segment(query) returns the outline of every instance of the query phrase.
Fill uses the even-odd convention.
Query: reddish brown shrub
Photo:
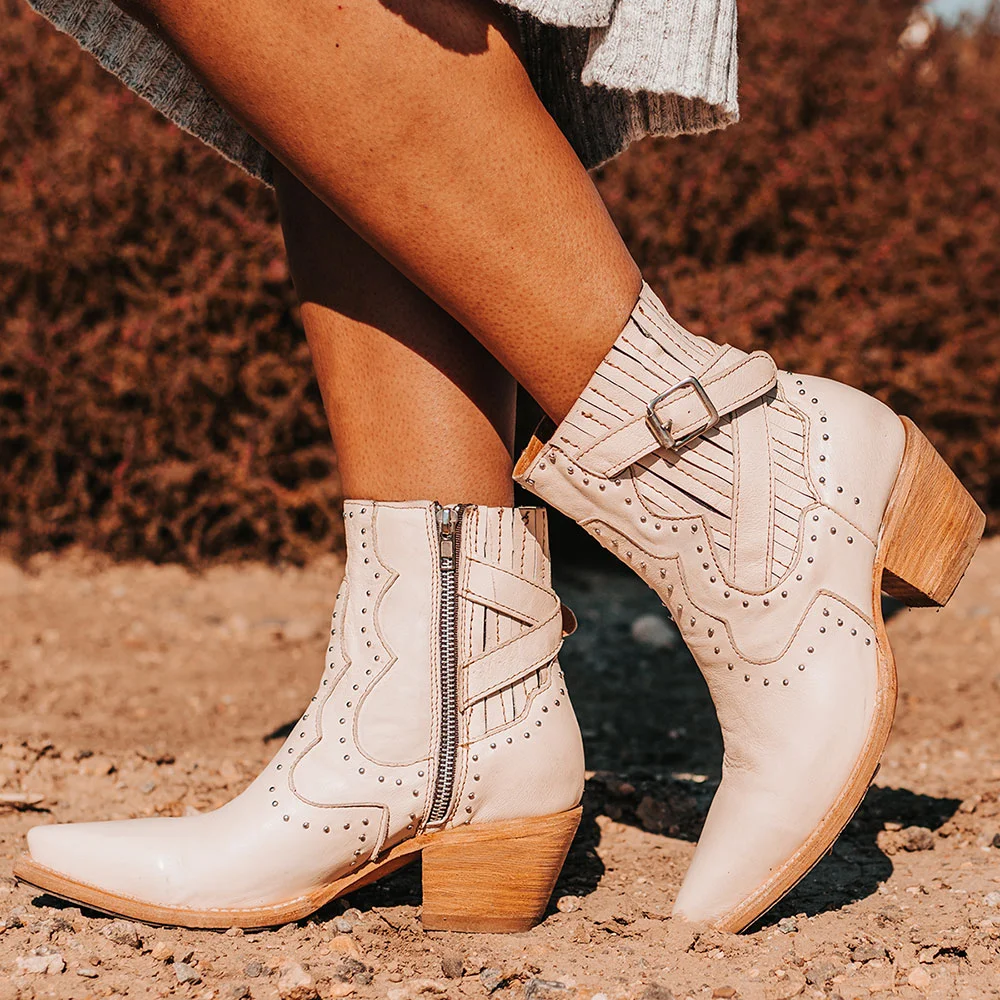
[[[298,325],[270,193],[166,123],[15,0],[0,0],[0,321],[0,543],[20,555],[76,541],[125,557],[191,561],[248,556],[299,559],[337,542],[338,484],[321,406]],[[683,322],[714,337],[771,350],[782,365],[831,375],[868,389],[919,421],[985,505],[1000,510],[1000,280],[1000,89],[1000,47],[995,36],[939,33],[924,51],[900,53],[896,41],[910,6],[900,0],[833,5],[807,0],[758,0],[743,16],[742,125],[711,137],[643,141],[600,172],[600,185],[644,271]]]
[[[0,248],[0,534],[7,548],[22,554],[76,540],[120,556],[189,561],[222,556],[302,558],[337,542],[339,488],[322,407],[297,319],[271,193],[163,120],[17,0],[0,0],[5,15],[0,32],[0,205],[4,235]]]

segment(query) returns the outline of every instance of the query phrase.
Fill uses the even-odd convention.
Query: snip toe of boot
[[[169,841],[148,835],[169,820],[161,819],[46,825],[33,827],[27,834],[30,861],[47,869],[72,882],[100,888],[105,891],[135,898],[162,898],[168,891],[172,864],[169,851],[165,849]],[[157,849],[156,842],[161,840],[164,844]],[[140,842],[142,851],[135,849]]]

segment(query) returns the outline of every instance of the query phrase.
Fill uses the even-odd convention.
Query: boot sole
[[[155,904],[111,892],[68,877],[23,855],[14,866],[15,878],[49,894],[98,911],[155,925],[215,929],[272,927],[301,920],[342,895],[377,881],[422,856],[422,922],[425,929],[473,932],[514,932],[528,930],[541,920],[579,824],[583,809],[579,808],[543,817],[458,827],[417,836],[387,850],[379,860],[300,897],[262,907],[197,909]]]
[[[777,903],[823,858],[857,811],[878,770],[894,720],[897,692],[896,669],[881,610],[880,594],[884,592],[910,606],[942,606],[948,602],[967,568],[985,528],[985,515],[927,439],[909,419],[902,417],[906,438],[902,461],[883,517],[873,576],[873,604],[878,657],[878,694],[873,721],[861,754],[849,779],[825,817],[799,849],[766,883],[732,910],[711,923],[720,930],[735,932],[744,930]]]

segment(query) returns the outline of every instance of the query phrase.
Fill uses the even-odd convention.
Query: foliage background
[[[337,467],[295,309],[271,193],[159,117],[17,0],[0,0],[0,548],[17,555],[79,543],[123,557],[187,562],[248,557],[299,561],[339,543]],[[1000,501],[1000,45],[997,33],[939,30],[924,48],[906,50],[897,43],[912,6],[903,0],[833,4],[807,0],[755,0],[742,15],[741,125],[709,137],[642,141],[597,173],[601,190],[647,278],[691,329],[745,348],[769,349],[782,366],[831,376],[867,389],[921,424],[997,523]]]

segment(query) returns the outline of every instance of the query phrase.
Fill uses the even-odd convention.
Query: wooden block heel
[[[881,587],[886,593],[911,606],[943,606],[951,596],[968,566],[984,530],[985,515],[927,439],[911,421],[903,417],[906,441],[902,464],[885,514],[880,542],[880,558],[883,568]]]
[[[426,929],[472,932],[512,932],[528,930],[541,919],[578,826],[583,811],[579,808],[545,817],[462,827],[440,833],[422,850],[423,896],[422,923]]]

